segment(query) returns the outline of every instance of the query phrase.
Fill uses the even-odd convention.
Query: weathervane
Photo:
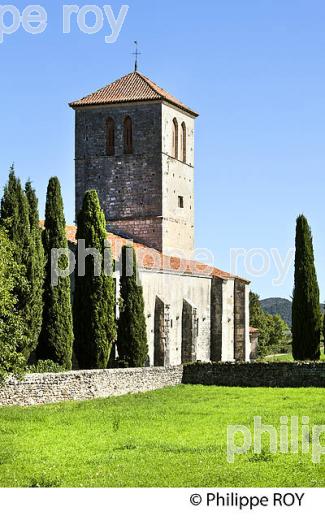
[[[136,41],[134,41],[134,43],[136,47],[135,51],[136,52],[132,53],[135,57],[135,72],[137,72],[138,68],[138,56],[142,55],[141,54],[138,50],[138,42]]]

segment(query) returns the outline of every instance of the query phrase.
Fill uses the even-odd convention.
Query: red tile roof
[[[116,260],[120,257],[121,248],[125,245],[131,243],[135,250],[137,255],[137,259],[139,266],[145,269],[169,272],[176,272],[180,274],[190,274],[198,276],[217,277],[225,280],[232,279],[238,279],[250,284],[250,282],[239,277],[226,272],[214,267],[194,260],[184,259],[179,257],[167,256],[156,250],[139,243],[131,241],[118,235],[108,232],[107,235],[112,251],[113,258]],[[75,244],[76,242],[76,226],[66,226],[66,232],[68,241]]]
[[[159,100],[166,101],[178,107],[196,117],[198,114],[185,105],[180,101],[142,74],[138,72],[132,72],[95,92],[79,100],[70,103],[70,107],[75,108],[86,106],[100,105],[133,102]]]

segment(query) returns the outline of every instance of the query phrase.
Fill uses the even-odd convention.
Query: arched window
[[[173,119],[172,138],[172,156],[177,159],[178,159],[178,123],[176,118]]]
[[[112,118],[108,118],[106,122],[106,155],[111,156],[115,155],[115,124],[113,119]]]
[[[131,117],[127,116],[124,121],[124,153],[127,154],[132,154],[133,152],[133,139],[132,122]]]
[[[184,121],[181,126],[181,159],[185,164],[187,159],[186,154],[186,126]]]

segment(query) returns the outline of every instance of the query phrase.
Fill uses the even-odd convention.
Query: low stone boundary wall
[[[148,391],[181,384],[183,371],[183,366],[176,367],[159,367],[124,369],[96,370],[43,374],[30,374],[20,381],[12,377],[4,384],[0,386],[0,406],[9,405],[22,405],[47,404],[70,400],[86,400]]]
[[[251,387],[325,387],[325,363],[282,362],[274,363],[273,362],[267,363],[254,362],[252,363],[198,363],[184,366],[183,379],[183,383],[188,384],[196,384],[222,386]]]
[[[0,385],[0,406],[11,405],[17,405],[24,406],[38,404],[48,404],[63,401],[79,401],[148,391],[181,384],[192,384],[245,387],[325,387],[325,363],[255,363],[197,363],[189,365],[173,367],[160,367],[80,371],[46,374],[30,374],[20,381],[12,377],[4,384]]]

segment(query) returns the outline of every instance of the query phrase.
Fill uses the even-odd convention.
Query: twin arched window
[[[176,118],[173,119],[172,136],[172,155],[175,159],[179,159],[179,131],[178,122]],[[186,125],[184,121],[181,126],[180,139],[180,160],[186,163],[187,156],[186,155]]]
[[[128,115],[124,121],[123,129],[124,151],[125,154],[133,154],[133,129],[132,120]],[[106,154],[109,156],[115,156],[115,122],[110,116],[106,121]]]
[[[180,149],[180,160],[186,163],[187,159],[187,135],[185,122],[182,122],[180,134],[180,148],[179,145],[179,128],[177,119],[173,118],[172,137],[172,157],[179,160],[179,147]],[[133,123],[129,115],[124,120],[123,129],[124,151],[125,154],[133,154]],[[106,154],[109,156],[115,156],[115,122],[110,116],[106,121]]]

